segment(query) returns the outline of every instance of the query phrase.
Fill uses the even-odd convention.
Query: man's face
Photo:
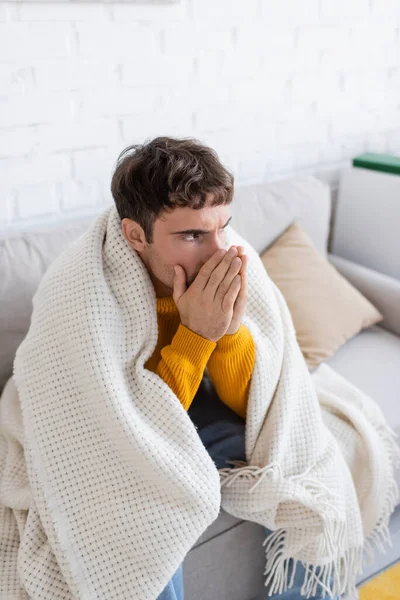
[[[124,219],[122,224],[125,236],[129,242],[138,252],[148,270],[158,297],[172,295],[173,291],[174,265],[181,265],[185,271],[188,286],[193,282],[202,266],[207,262],[216,251],[222,248],[226,248],[226,227],[231,217],[229,205],[224,205],[211,207],[206,204],[202,209],[197,210],[185,207],[177,207],[170,211],[162,213],[159,218],[155,221],[153,233],[153,243],[149,245],[145,239],[143,230],[138,224],[128,219]]]

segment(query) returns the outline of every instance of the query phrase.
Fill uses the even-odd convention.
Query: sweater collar
[[[157,306],[157,313],[170,313],[177,312],[178,310],[174,300],[172,296],[168,296],[164,297],[158,297],[156,298]]]

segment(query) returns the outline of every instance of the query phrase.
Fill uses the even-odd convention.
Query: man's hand
[[[179,311],[182,324],[203,337],[216,343],[226,333],[231,324],[234,313],[234,306],[241,287],[241,276],[238,274],[242,266],[242,260],[237,256],[238,250],[234,245],[228,250],[219,250],[203,265],[192,284],[188,288],[186,282],[186,273],[181,265],[176,265],[173,283],[173,298]]]
[[[248,262],[248,257],[245,253],[245,248],[242,246],[237,246],[238,251],[238,255],[241,259],[242,263],[239,273],[241,277],[241,285],[240,290],[235,302],[232,321],[226,333],[230,335],[235,334],[239,328],[246,308],[248,291],[247,284],[247,274],[246,270]]]

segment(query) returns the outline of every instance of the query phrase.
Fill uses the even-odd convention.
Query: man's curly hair
[[[169,137],[158,137],[141,145],[130,145],[119,154],[116,168],[112,178],[111,190],[120,219],[129,218],[140,224],[143,229],[148,243],[152,243],[154,223],[161,213],[179,207],[189,207],[195,209],[202,209],[206,202],[206,194],[213,193],[213,198],[209,205],[214,206],[231,203],[233,197],[234,183],[234,176],[219,160],[217,153],[212,149],[194,138],[177,139]]]

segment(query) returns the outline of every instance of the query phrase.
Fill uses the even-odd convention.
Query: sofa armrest
[[[400,281],[387,275],[382,274],[370,268],[358,264],[338,256],[332,254],[328,254],[328,260],[339,272],[343,276],[356,288],[380,311],[385,319],[378,324],[393,333],[400,336]]]

